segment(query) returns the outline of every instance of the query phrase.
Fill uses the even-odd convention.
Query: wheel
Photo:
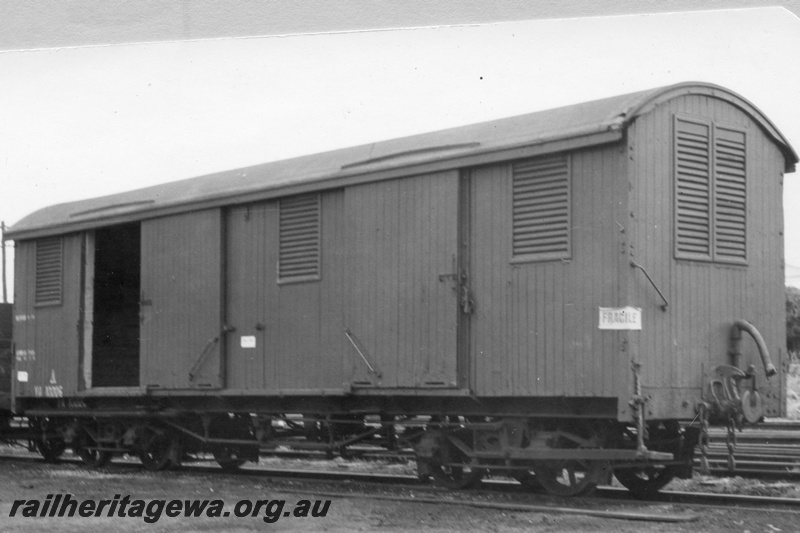
[[[631,468],[617,468],[614,472],[615,478],[637,498],[646,498],[651,497],[657,493],[674,479],[677,467],[660,464],[648,465],[650,466]],[[648,438],[645,443],[647,448],[657,451],[673,453],[675,457],[679,459],[681,431],[680,425],[676,421],[669,420],[651,423],[648,428]],[[622,437],[628,445],[633,445],[636,437],[632,432],[623,432]]]
[[[110,462],[111,456],[110,452],[94,450],[84,447],[80,447],[75,451],[85,465],[94,468],[99,468],[105,466]]]
[[[30,420],[30,428],[41,435],[31,443],[42,456],[46,462],[56,462],[66,449],[66,445],[59,431],[53,431],[50,427],[53,421],[48,418],[38,418]]]
[[[647,498],[656,494],[674,478],[674,470],[668,466],[659,465],[642,468],[632,468],[616,469],[614,474],[618,481],[625,487],[635,496],[639,498]]]
[[[78,435],[74,447],[74,451],[85,465],[92,468],[99,468],[108,464],[111,458],[111,454],[106,451],[101,451],[94,449],[98,444],[92,435],[92,431],[88,428],[84,427],[79,429]]]
[[[214,451],[213,454],[214,458],[222,469],[228,471],[236,471],[247,461],[243,459],[239,459],[234,449],[228,448],[224,448]]]
[[[448,432],[438,429],[428,429],[414,447],[417,454],[418,472],[420,479],[429,475],[440,484],[451,489],[461,489],[475,486],[487,472],[482,468],[475,468],[468,457],[449,440],[453,438],[462,437],[466,440],[465,446],[474,448],[470,432]]]
[[[162,430],[148,427],[142,439],[138,453],[138,457],[145,468],[150,471],[158,471],[166,469],[174,465],[172,457],[180,457],[180,455],[175,453],[175,444],[168,433]]]
[[[536,476],[532,471],[521,470],[519,471],[514,471],[511,473],[511,477],[516,480],[522,485],[527,488],[533,490],[540,490],[543,488],[541,484]]]
[[[450,489],[464,489],[473,487],[479,483],[486,474],[486,469],[472,467],[470,459],[456,447],[443,437],[438,453],[429,464],[430,472],[433,478],[442,485]]]
[[[601,461],[589,461],[567,460],[561,461],[555,460],[553,461],[541,462],[534,466],[534,472],[537,480],[549,493],[559,496],[575,496],[592,492],[597,484],[595,480],[600,479],[607,466]]]
[[[211,420],[209,433],[211,437],[222,439],[253,440],[253,446],[221,445],[215,447],[211,450],[216,461],[224,470],[231,471],[237,470],[248,460],[258,461],[258,455],[252,421],[249,416],[238,414],[223,414],[215,417]]]
[[[553,459],[534,462],[533,468],[534,473],[538,481],[549,493],[559,496],[575,496],[592,492],[600,481],[607,479],[610,473],[608,461],[577,459]],[[543,440],[542,444],[555,451],[560,449],[581,451],[600,448],[606,438],[603,433],[604,429],[592,423],[574,421],[561,423],[540,433],[537,438]]]
[[[35,441],[35,446],[46,462],[52,463],[57,461],[59,457],[63,454],[66,449],[66,445],[64,441],[60,439],[49,439],[43,438]]]
[[[481,481],[485,474],[485,469],[473,468],[466,462],[459,466],[447,465],[431,465],[431,473],[435,480],[447,488],[452,489],[464,489],[473,487]]]

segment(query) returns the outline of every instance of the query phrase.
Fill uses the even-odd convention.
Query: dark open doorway
[[[140,224],[129,224],[95,230],[95,235],[92,352],[92,387],[139,387],[139,364],[140,332],[139,309],[141,266],[140,235]]]

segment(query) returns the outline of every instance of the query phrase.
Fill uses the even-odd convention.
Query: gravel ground
[[[326,483],[227,475],[196,474],[177,471],[158,473],[112,466],[98,471],[90,471],[79,465],[65,463],[50,465],[39,462],[0,461],[0,531],[120,531],[370,531],[554,531],[606,531],[623,532],[680,531],[693,532],[740,531],[757,532],[800,531],[800,515],[791,513],[719,509],[694,509],[666,504],[635,504],[597,500],[579,500],[575,502],[525,494],[518,497],[530,505],[569,506],[577,503],[599,509],[646,513],[662,516],[695,514],[698,521],[681,524],[633,521],[561,514],[555,512],[516,512],[473,508],[461,505],[397,502],[364,498],[364,494],[398,494],[396,489],[362,485],[355,483]],[[141,517],[108,517],[105,509],[100,517],[31,518],[22,516],[28,503],[18,506],[15,517],[9,516],[16,499],[46,501],[48,494],[67,494],[79,501],[92,499],[96,501],[129,495],[131,500],[142,499],[147,506],[153,501],[178,499],[221,500],[229,517],[166,517],[163,511],[157,522],[148,523]],[[274,514],[278,504],[263,508],[256,517],[235,517],[236,503],[243,500],[284,500],[283,512],[294,510],[300,500],[332,500],[325,517],[276,516],[277,521],[268,524],[263,518],[269,513]],[[447,496],[487,499],[477,493],[461,492]],[[430,496],[426,491],[410,492],[406,490],[404,494],[419,498]],[[349,493],[349,497],[324,495],[330,492]]]

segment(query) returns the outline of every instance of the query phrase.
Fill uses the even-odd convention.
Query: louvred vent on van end
[[[746,256],[746,163],[745,136],[744,132],[719,127],[715,127],[714,135],[715,161],[714,250],[716,259],[745,261]]]
[[[702,260],[731,263],[744,263],[746,259],[746,151],[745,132],[724,127],[705,120],[675,116],[675,174],[676,182],[675,219],[676,257],[682,259]]]
[[[316,194],[288,198],[280,201],[279,254],[278,277],[280,282],[307,281],[320,279],[320,196]]]
[[[570,238],[570,175],[568,158],[564,154],[521,161],[513,164],[513,232],[512,249],[513,259],[524,260],[568,259],[571,251]]]
[[[61,303],[62,295],[62,270],[63,262],[62,241],[60,237],[37,240],[36,244],[35,283],[35,305],[55,305]]]
[[[709,259],[711,250],[710,216],[711,196],[710,125],[676,117],[675,126],[676,218],[676,256],[683,258]]]

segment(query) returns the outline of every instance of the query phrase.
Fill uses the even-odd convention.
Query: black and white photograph
[[[439,531],[800,532],[800,159],[800,2],[712,1],[462,2],[270,1],[0,0],[0,216],[2,239],[0,321],[0,531]]]

